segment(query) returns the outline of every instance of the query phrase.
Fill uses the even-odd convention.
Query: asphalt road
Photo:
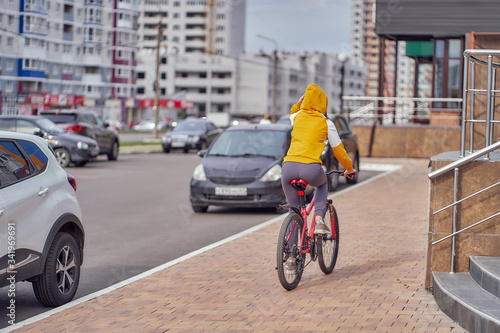
[[[202,159],[195,153],[185,154],[181,152],[120,155],[117,161],[110,162],[103,156],[81,168],[66,168],[77,179],[77,195],[82,208],[86,232],[85,255],[80,284],[75,299],[112,285],[244,230],[277,216],[273,209],[247,209],[212,207],[204,214],[197,214],[192,211],[189,201],[189,183],[193,169]],[[42,306],[38,303],[28,282],[21,282],[16,285],[16,323],[51,309]],[[6,307],[2,306],[0,313],[0,328],[7,326]],[[374,172],[360,173],[360,182],[374,175]],[[0,294],[0,303],[4,304],[8,298],[3,287]]]

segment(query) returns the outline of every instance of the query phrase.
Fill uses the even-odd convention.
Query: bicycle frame
[[[305,198],[304,194],[299,191],[299,195],[301,198],[301,203],[300,212],[304,222],[304,225],[301,236],[298,246],[300,253],[311,253],[311,244],[308,239],[314,239],[315,221],[315,213],[314,211],[310,228],[308,228],[307,221],[308,216],[310,215],[315,205],[315,195],[309,204],[310,205],[305,205]],[[335,226],[336,225],[332,224],[332,235],[335,235]],[[288,237],[287,242],[292,235],[294,230],[292,229]],[[327,200],[327,210],[330,204]]]

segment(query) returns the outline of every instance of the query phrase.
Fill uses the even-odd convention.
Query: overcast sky
[[[246,26],[246,52],[253,52],[274,50],[274,43],[261,39],[256,35],[262,35],[276,41],[280,50],[291,51],[318,51],[336,53],[349,53],[350,23],[350,0],[246,0],[247,11]]]

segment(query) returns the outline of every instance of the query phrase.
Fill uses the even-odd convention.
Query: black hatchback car
[[[39,116],[17,115],[0,116],[0,130],[10,131],[36,135],[41,137],[47,139],[55,153],[57,160],[62,167],[67,167],[72,163],[77,166],[83,166],[88,162],[98,156],[99,152],[99,147],[96,141],[90,138],[80,135],[66,132],[57,125],[48,119]]]
[[[287,202],[281,184],[281,164],[290,144],[291,136],[291,126],[255,124],[230,127],[217,137],[209,149],[200,151],[199,155],[203,157],[202,162],[195,168],[190,185],[190,201],[194,212],[206,212],[210,205],[219,206],[248,207],[275,207],[279,213],[284,212],[280,205]]]
[[[119,148],[119,136],[116,130],[96,112],[92,110],[84,110],[74,109],[72,110],[45,110],[40,112],[40,115],[49,119],[67,131],[72,132],[89,137],[97,141],[100,148],[100,154],[106,154],[109,160],[115,160],[118,158]]]
[[[205,119],[199,118],[187,118],[177,124],[172,131],[166,132],[162,138],[162,145],[164,153],[168,153],[172,150],[177,149],[183,150],[186,154],[190,149],[205,150],[222,131],[221,129],[211,122]]]

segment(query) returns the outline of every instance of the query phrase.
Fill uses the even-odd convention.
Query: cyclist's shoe
[[[297,268],[296,259],[292,257],[289,257],[285,264],[284,269],[285,267],[285,273],[288,274],[295,274]]]
[[[324,222],[325,221],[320,220],[315,222],[315,226],[314,235],[330,235],[331,233],[330,229],[329,228]]]

